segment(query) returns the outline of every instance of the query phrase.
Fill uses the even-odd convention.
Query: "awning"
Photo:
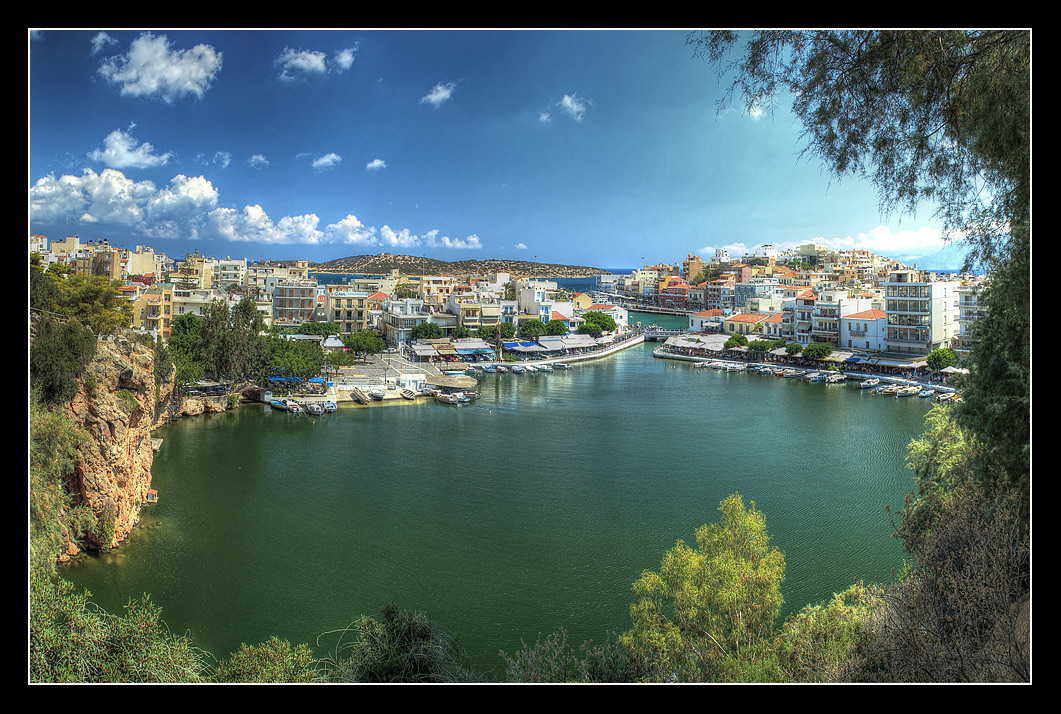
[[[426,357],[431,356],[437,356],[437,352],[434,347],[429,345],[415,344],[412,347],[413,351],[416,356]]]

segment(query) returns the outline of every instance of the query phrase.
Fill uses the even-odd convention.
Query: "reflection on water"
[[[294,416],[255,405],[219,415],[186,418],[155,433],[165,441],[152,471],[160,502],[147,508],[133,537],[114,554],[78,561],[65,572],[112,612],[146,591],[160,606],[171,629],[190,632],[196,644],[217,655],[272,636],[312,644],[319,634],[378,611],[385,602],[425,612],[455,633],[481,670],[501,665],[497,653],[566,626],[574,643],[628,627],[632,583],[680,538],[692,543],[696,526],[715,520],[718,503],[735,491],[764,511],[775,544],[787,554],[786,612],[823,599],[859,578],[887,577],[902,562],[901,546],[891,535],[883,507],[900,505],[913,480],[904,463],[906,445],[920,430],[929,405],[923,400],[875,398],[856,389],[710,370],[654,359],[649,344],[563,373],[486,376],[476,404],[453,407],[425,401],[385,409],[348,407],[322,417]]]

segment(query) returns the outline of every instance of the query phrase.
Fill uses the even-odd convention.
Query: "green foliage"
[[[931,370],[937,372],[947,367],[957,364],[957,353],[953,350],[949,348],[938,348],[927,355],[926,360],[926,366]]]
[[[464,655],[455,640],[439,626],[423,614],[400,610],[393,604],[381,608],[382,621],[363,616],[349,629],[336,633],[342,637],[335,648],[330,680],[345,682],[430,682],[437,683],[470,681],[473,677],[463,666]],[[353,641],[344,641],[347,634],[353,634]]]
[[[803,350],[803,346],[798,343],[794,342],[790,342],[785,345],[786,354],[790,356],[794,356],[798,354]]]
[[[598,311],[590,311],[583,314],[582,317],[586,322],[599,326],[602,332],[612,332],[617,329],[617,324],[611,316]]]
[[[740,333],[735,333],[727,339],[723,346],[726,349],[733,349],[737,347],[745,346],[748,344],[748,340],[746,336]]]
[[[545,325],[538,319],[532,319],[521,321],[519,325],[518,333],[521,338],[530,339],[535,339],[545,333]]]
[[[87,592],[78,593],[68,581],[37,575],[31,579],[30,604],[30,681],[35,682],[60,683],[97,683],[197,682],[201,681],[205,668],[203,655],[186,637],[172,635],[161,618],[161,610],[145,597],[138,603],[130,602],[123,616],[111,615],[89,602]]]
[[[75,541],[97,526],[91,511],[86,505],[74,506],[67,485],[78,460],[78,446],[89,438],[86,433],[75,425],[60,409],[49,409],[42,405],[35,393],[31,393],[30,408],[29,476],[30,480],[30,571],[48,576],[54,575],[56,559],[65,548],[68,541]]]
[[[363,355],[382,353],[386,346],[384,341],[373,332],[369,331],[360,331],[350,334],[343,338],[343,344],[353,352]]]
[[[603,334],[600,325],[592,322],[588,322],[579,326],[577,333],[582,334],[587,334],[595,338],[599,337]]]
[[[59,284],[60,294],[55,311],[76,319],[88,327],[96,334],[108,334],[118,328],[130,326],[132,318],[132,304],[116,290],[122,283],[99,276],[87,276],[80,274],[67,275]]]
[[[741,680],[756,670],[755,662],[773,633],[773,624],[783,604],[780,586],[785,574],[784,554],[770,546],[763,514],[755,509],[753,501],[746,510],[742,498],[735,493],[720,504],[720,522],[696,529],[697,549],[690,548],[682,541],[664,555],[659,572],[645,571],[633,587],[637,601],[630,608],[633,627],[619,641],[638,657],[643,658],[656,677],[666,679],[674,676],[682,681]]]
[[[544,335],[557,336],[566,335],[568,332],[568,326],[561,320],[553,319],[544,324]]]
[[[816,360],[821,360],[830,356],[833,351],[833,345],[826,343],[810,343],[803,348],[802,352],[802,356],[807,359]]]
[[[425,321],[413,327],[410,333],[411,339],[415,340],[420,339],[439,339],[443,337],[443,331],[437,324]]]
[[[304,340],[290,340],[275,336],[269,336],[267,340],[267,361],[264,369],[268,372],[268,376],[283,376],[307,379],[317,376],[321,373],[324,362],[324,351],[317,342]]]
[[[860,641],[863,621],[872,611],[874,600],[873,590],[861,583],[856,583],[843,592],[835,594],[823,604],[807,605],[797,614],[787,619],[777,637],[775,649],[780,674],[786,682],[829,682],[838,680],[841,671],[846,670],[853,652]]]
[[[75,319],[62,323],[50,316],[44,316],[36,322],[35,333],[31,339],[29,376],[31,385],[46,403],[60,403],[70,400],[77,391],[79,377],[95,355],[97,340],[95,334]]]
[[[539,636],[533,646],[524,645],[512,658],[502,651],[501,655],[506,664],[505,680],[511,683],[606,683],[633,682],[645,678],[649,673],[645,670],[643,662],[630,654],[617,640],[609,639],[601,646],[585,641],[577,651],[568,645],[566,629],[562,628],[543,639]]]
[[[241,644],[237,651],[227,659],[220,662],[211,680],[215,682],[232,683],[306,683],[319,681],[323,674],[309,647],[305,644],[293,645],[287,641],[272,636],[267,642],[256,645]]]

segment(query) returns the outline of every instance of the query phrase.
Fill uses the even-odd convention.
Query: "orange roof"
[[[369,295],[367,299],[374,300],[383,300],[388,298],[388,296],[385,292],[378,291]]]
[[[843,319],[863,319],[867,320],[876,319],[881,319],[886,316],[884,311],[873,309],[844,316]]]
[[[727,318],[727,321],[738,322],[760,322],[767,318],[768,316],[760,314],[748,313],[741,313]]]
[[[723,311],[720,309],[710,309],[708,310],[702,311],[694,314],[694,316],[700,316],[704,317],[713,316],[719,316],[723,314]]]
[[[605,310],[614,309],[615,305],[606,304],[594,303],[587,308],[587,310]]]
[[[774,313],[767,318],[766,322],[771,323],[781,323],[783,320],[783,313]]]

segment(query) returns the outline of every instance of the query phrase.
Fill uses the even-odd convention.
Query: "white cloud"
[[[540,123],[549,123],[552,119],[550,114],[547,112],[540,112],[538,118]]]
[[[334,61],[340,72],[347,70],[353,65],[356,57],[357,47],[343,49],[336,53],[334,57]]]
[[[429,104],[437,108],[442,104],[451,98],[456,85],[453,82],[444,84],[440,83],[435,85],[430,92],[419,100],[422,104],[424,103]]]
[[[201,98],[221,68],[223,55],[207,45],[198,45],[189,50],[171,50],[169,41],[165,36],[157,37],[149,33],[144,33],[131,44],[128,54],[103,60],[99,69],[99,74],[112,83],[120,85],[122,95],[133,96],[158,97],[168,104],[189,95]]]
[[[527,247],[523,242],[516,244],[515,248],[521,250],[525,250],[528,248]]]
[[[312,165],[315,170],[326,170],[336,168],[341,162],[341,156],[333,152],[317,158],[313,161]]]
[[[593,102],[580,98],[574,94],[570,95],[564,95],[558,105],[565,113],[572,117],[577,121],[581,121],[588,107]]]
[[[115,130],[105,138],[103,149],[97,148],[88,155],[91,160],[103,163],[106,167],[118,169],[133,168],[150,168],[165,165],[173,155],[169,153],[160,155],[156,154],[153,146],[146,142],[138,144],[136,140],[132,135],[121,130]]]
[[[261,154],[254,154],[248,160],[248,165],[252,168],[263,168],[269,165],[269,161]]]
[[[450,238],[433,229],[422,236],[405,229],[395,229],[385,224],[380,230],[364,224],[352,214],[320,230],[320,219],[314,214],[286,216],[274,221],[259,204],[247,205],[242,210],[219,205],[219,193],[210,181],[201,176],[177,175],[161,190],[151,181],[134,182],[115,169],[106,169],[100,174],[86,168],[81,176],[43,177],[30,190],[31,224],[43,227],[54,225],[65,228],[79,224],[92,225],[98,229],[127,233],[137,238],[180,239],[218,239],[236,242],[255,242],[265,244],[334,244],[376,246],[401,249],[422,247],[473,250],[482,249],[480,237]]]
[[[366,170],[380,170],[388,167],[385,161],[381,159],[375,159],[366,164]]]
[[[105,32],[101,31],[94,36],[91,41],[92,51],[91,49],[91,54],[95,55],[102,51],[105,47],[119,43],[117,39],[113,38]]]
[[[279,78],[284,81],[293,81],[297,75],[310,74],[323,74],[327,71],[326,58],[324,52],[314,51],[303,51],[286,48],[273,62],[281,68]]]
[[[214,153],[213,162],[214,164],[222,168],[226,168],[231,163],[232,157],[231,152],[219,151]]]

